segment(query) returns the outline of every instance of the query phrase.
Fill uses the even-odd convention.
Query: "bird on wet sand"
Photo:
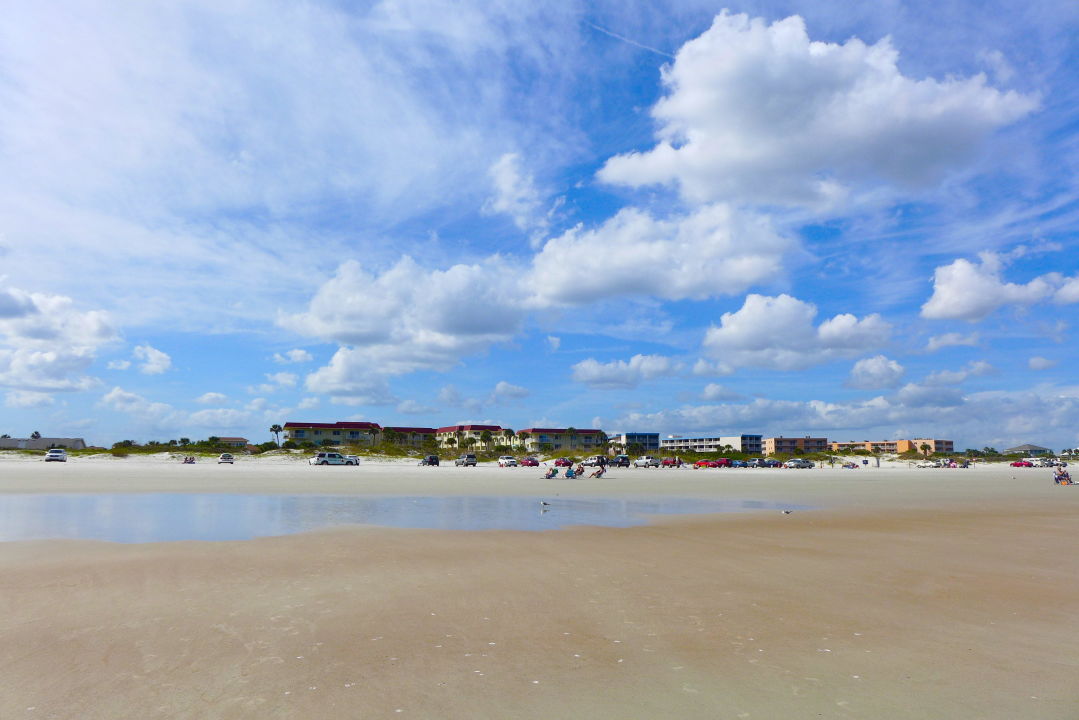
[[[793,513],[793,510],[788,510],[782,510],[782,512],[784,515],[788,515]]]

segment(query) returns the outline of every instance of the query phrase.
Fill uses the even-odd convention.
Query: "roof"
[[[247,442],[247,439],[242,437],[217,437],[217,441],[228,442]]]
[[[325,423],[299,422],[286,422],[283,427],[284,429],[295,428],[319,428],[342,429],[367,429],[371,428],[380,429],[380,427],[377,423],[369,422],[347,422]]]
[[[1031,444],[1024,444],[1005,450],[1004,453],[1009,454],[1015,452],[1044,451],[1048,451],[1051,449]]]
[[[525,432],[532,434],[542,433],[543,434],[564,434],[568,432],[568,428],[527,428],[518,431],[518,434]],[[595,429],[575,429],[575,433],[578,435],[588,435],[599,434],[603,431]]]
[[[386,426],[382,428],[385,431],[392,431],[400,433],[431,434],[437,433],[434,428],[416,427],[406,427]]]
[[[485,430],[494,432],[503,430],[502,426],[494,425],[456,425],[452,426],[439,427],[436,432],[440,433],[479,431],[483,431]]]

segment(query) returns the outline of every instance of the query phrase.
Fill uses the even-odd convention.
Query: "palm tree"
[[[576,440],[578,433],[576,429],[572,426],[567,428],[566,435],[568,436],[570,448],[572,449],[576,449]]]
[[[274,423],[269,429],[270,433],[274,435],[276,444],[280,445],[279,435],[283,431],[283,427],[279,424]]]
[[[396,443],[400,437],[400,433],[386,427],[383,431],[383,437],[385,442],[390,443]]]
[[[515,436],[514,430],[507,428],[502,429],[502,434],[505,440],[505,444],[512,447],[512,441]]]
[[[39,439],[41,438],[41,434],[37,431],[33,431],[30,436],[30,439]]]
[[[527,431],[522,431],[516,434],[520,441],[522,447],[527,452],[528,448],[527,443],[528,437],[529,439],[530,435]]]
[[[930,449],[931,449],[928,443],[923,442],[919,448],[923,453],[923,454],[927,459]]]
[[[493,439],[493,434],[488,430],[482,430],[480,437],[480,441],[484,444],[485,449],[490,450],[490,444]]]

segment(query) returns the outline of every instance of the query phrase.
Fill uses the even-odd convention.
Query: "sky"
[[[0,409],[0,434],[85,437],[91,444],[239,435],[263,443],[273,423],[354,420],[429,427],[471,422],[689,435],[814,435],[840,441],[924,437],[953,439],[958,447],[1079,446],[1079,317],[1079,4],[940,0],[929,2],[579,2],[387,0],[380,2],[195,0],[167,3],[10,3],[0,28]]]

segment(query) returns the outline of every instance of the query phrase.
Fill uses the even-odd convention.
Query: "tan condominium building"
[[[386,426],[382,428],[382,436],[384,441],[391,442],[395,444],[419,448],[423,446],[427,438],[436,439],[436,428],[418,427]]]
[[[520,448],[527,452],[552,451],[579,451],[600,453],[604,451],[603,444],[605,437],[601,430],[589,429],[554,428],[527,428],[517,432],[516,447]]]
[[[794,454],[798,452],[810,453],[815,452],[825,452],[829,450],[829,444],[827,438],[815,438],[807,436],[790,438],[781,436],[764,438],[763,443],[763,455]]]
[[[378,441],[382,429],[377,423],[363,422],[312,423],[304,422],[286,422],[283,427],[283,436],[285,441],[302,442],[312,442],[318,445],[330,444],[334,445],[345,444],[373,444]]]
[[[950,440],[916,438],[910,440],[902,439],[894,440],[834,442],[829,445],[832,452],[866,451],[871,453],[892,454],[898,454],[912,451],[922,453],[923,445],[928,447],[928,453],[954,453],[954,443]]]
[[[459,448],[466,451],[470,448],[485,449],[489,446],[512,444],[513,431],[497,425],[470,425],[456,425],[437,428],[435,432],[439,447],[444,448]],[[489,437],[489,441],[484,440]]]

